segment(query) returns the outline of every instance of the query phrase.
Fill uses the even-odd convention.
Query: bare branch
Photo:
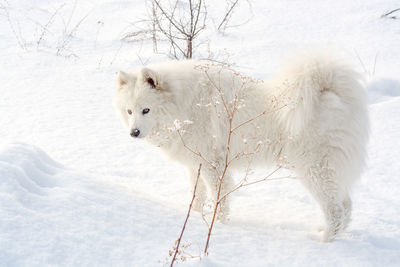
[[[275,112],[287,106],[286,104],[285,104],[280,107],[276,109],[273,110],[269,110],[267,109],[262,112],[254,117],[251,118],[243,122],[238,124],[237,126],[233,127],[232,131],[234,131],[246,124],[251,122],[260,117],[267,114]]]
[[[174,17],[170,14],[167,13],[161,5],[158,0],[153,0],[155,4],[156,4],[158,9],[162,12],[163,15],[175,28],[177,30],[182,34],[186,36],[188,35],[185,31],[185,29],[181,26],[183,25],[179,25],[179,23],[175,21]]]
[[[400,8],[396,8],[398,9],[395,9],[386,13],[381,15],[381,18],[387,17],[392,19],[396,19],[399,17],[395,16],[388,16],[398,11],[400,11]]]
[[[204,162],[208,164],[212,169],[216,171],[216,172],[219,177],[219,172],[215,165],[208,160],[199,152],[193,149],[186,145],[185,141],[184,141],[182,136],[180,130],[175,128],[179,136],[184,147],[194,154],[201,158]]]
[[[228,10],[225,15],[218,27],[218,31],[221,30],[224,24],[226,28],[226,26],[233,11],[236,5],[238,4],[239,0],[235,0],[237,1],[234,1],[228,9]]]
[[[237,185],[230,191],[224,194],[218,201],[219,203],[229,195],[241,188],[244,187],[262,182],[269,180],[273,180],[290,179],[294,179],[296,178],[289,175],[287,176],[277,177],[271,178],[271,176],[275,174],[278,170],[282,169],[282,166],[279,166],[271,172],[265,177],[261,179],[250,182],[244,182],[247,180],[243,179],[241,180],[238,185]]]
[[[171,264],[170,266],[172,267],[176,259],[177,253],[178,255],[179,248],[183,234],[185,230],[188,219],[189,218],[193,203],[196,196],[196,191],[200,175],[202,164],[200,164],[198,170],[198,172],[195,184],[194,186],[192,198],[188,209],[184,224],[183,225],[179,238],[177,240],[176,249],[175,247],[175,252],[172,259]]]
[[[5,12],[5,17],[6,17],[12,32],[17,42],[21,49],[26,50],[27,50],[26,46],[26,42],[23,37],[21,31],[19,23],[17,21],[16,24],[18,29],[18,33],[14,26],[14,24],[11,20],[10,14],[8,10],[8,7],[4,6],[2,6]],[[5,3],[9,4],[6,0]]]
[[[231,117],[231,113],[229,109],[225,100],[223,92],[221,90],[220,86],[216,85],[214,81],[209,75],[209,74],[206,69],[205,72],[205,73],[209,81],[218,92],[225,109],[226,113],[227,113],[228,117]]]
[[[206,6],[204,2],[203,7],[204,10],[203,15],[204,13],[202,25],[198,30],[194,29],[193,34],[194,37],[198,37],[197,36],[201,31],[205,29],[206,25],[207,15],[208,14]],[[199,7],[198,11],[195,25],[197,26],[199,18],[200,18],[201,9],[201,5],[199,5]]]
[[[77,31],[80,26],[83,22],[89,16],[92,11],[92,10],[87,13],[78,21],[72,29],[68,32],[68,27],[71,19],[73,15],[73,11],[75,10],[75,5],[74,8],[68,21],[64,29],[64,34],[60,45],[58,45],[56,54],[59,55],[60,55],[62,51],[67,50],[67,46]]]
[[[47,23],[43,26],[42,27],[42,32],[37,42],[37,50],[39,47],[41,42],[44,38],[45,35],[48,30],[49,25],[52,24],[53,21],[55,17],[59,11],[60,10],[65,6],[65,2],[64,4],[62,4],[57,8],[49,19]]]

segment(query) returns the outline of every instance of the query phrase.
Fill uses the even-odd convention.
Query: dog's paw
[[[321,242],[322,236],[320,233],[309,233],[308,232],[307,237],[314,241],[319,242]]]
[[[307,236],[312,240],[318,242],[325,243],[332,242],[334,238],[334,236],[328,234],[323,230],[321,231],[318,232],[320,233],[309,233]]]

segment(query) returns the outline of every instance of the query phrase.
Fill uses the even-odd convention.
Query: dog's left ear
[[[151,86],[149,87],[155,88],[153,89],[161,90],[166,89],[161,86],[161,82],[158,74],[154,71],[148,68],[143,68],[141,72],[142,72],[142,76],[145,82]]]
[[[129,74],[121,70],[120,70],[117,75],[117,80],[120,87],[126,84],[129,80]]]
[[[136,78],[134,74],[125,72],[121,70],[120,70],[117,75],[118,86],[118,90],[122,90],[124,85],[128,84],[129,82],[131,83],[135,83]]]

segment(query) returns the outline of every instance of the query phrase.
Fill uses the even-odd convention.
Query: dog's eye
[[[146,114],[151,110],[149,108],[145,108],[144,110],[143,108],[142,114]]]
[[[128,109],[127,112],[130,116],[132,114],[132,110]]]
[[[147,83],[149,83],[152,88],[156,88],[156,87],[155,83],[153,79],[149,77],[148,79],[147,77]]]

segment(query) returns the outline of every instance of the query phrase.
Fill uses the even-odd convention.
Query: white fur
[[[216,165],[218,170],[222,170],[224,164],[228,131],[228,122],[219,89],[227,104],[231,102],[236,94],[240,96],[242,106],[235,115],[233,121],[233,126],[256,116],[267,109],[267,113],[235,130],[230,144],[230,157],[242,152],[257,152],[256,157],[244,156],[233,162],[223,181],[222,194],[230,190],[234,184],[231,177],[231,170],[244,170],[251,159],[255,167],[272,167],[278,158],[286,157],[287,164],[308,189],[320,205],[326,220],[326,227],[321,241],[331,241],[339,231],[344,229],[350,220],[351,212],[351,200],[349,194],[352,186],[359,177],[364,165],[365,151],[369,128],[365,93],[358,74],[342,62],[327,55],[302,55],[292,59],[272,80],[261,82],[247,81],[241,90],[242,81],[238,75],[214,65],[204,70],[204,62],[192,61],[174,61],[153,65],[133,73],[120,72],[118,92],[114,100],[114,104],[128,130],[140,129],[140,135],[136,138],[142,138],[159,147],[168,155],[188,168],[190,174],[191,188],[193,188],[199,163],[203,163],[194,209],[200,210],[207,196],[215,200],[218,178],[215,171],[197,155],[185,148],[177,132],[171,130],[175,122],[188,120],[194,123],[184,125],[183,139],[187,146],[200,153],[206,159]],[[220,211],[222,219],[229,213],[229,198],[224,201]],[[150,113],[141,114],[144,108],[150,108]],[[127,113],[128,109],[133,111],[132,116]]]

